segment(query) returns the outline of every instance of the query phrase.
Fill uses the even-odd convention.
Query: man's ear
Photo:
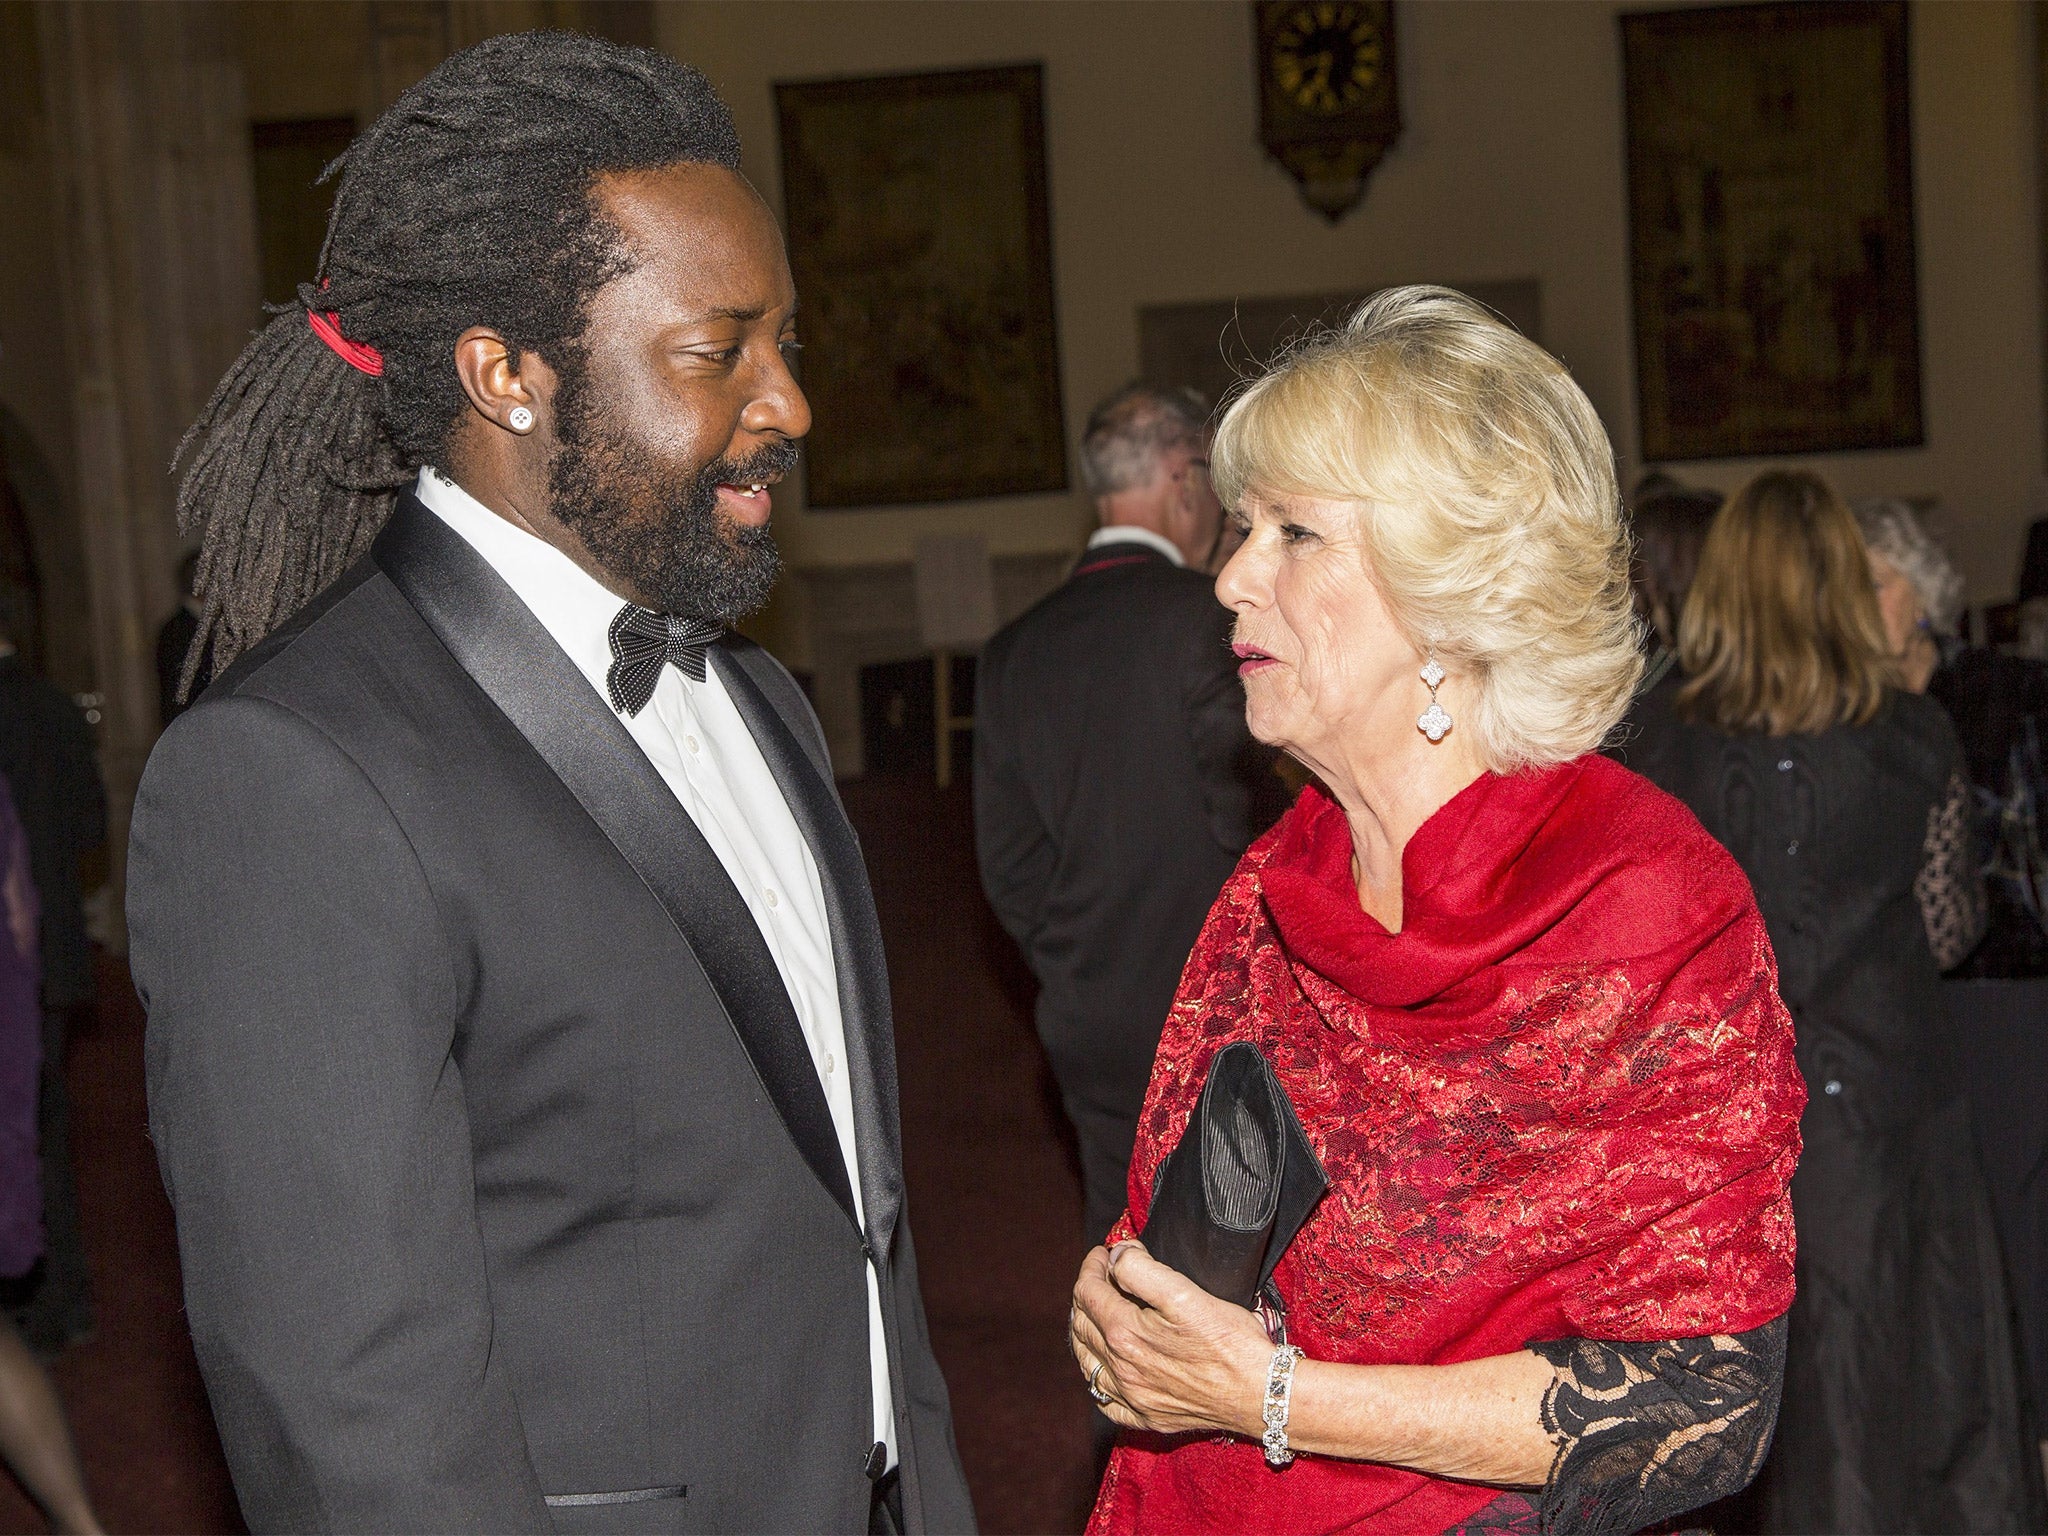
[[[552,370],[538,354],[529,350],[515,365],[508,343],[497,331],[478,325],[465,331],[456,341],[454,353],[457,374],[467,399],[479,415],[510,434],[526,436],[540,426],[557,382]]]

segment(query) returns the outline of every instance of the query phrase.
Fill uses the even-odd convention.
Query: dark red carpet
[[[875,777],[843,787],[873,875],[894,977],[909,1196],[935,1344],[952,1389],[957,1431],[984,1530],[998,1533],[1078,1530],[1093,1496],[1087,1403],[1063,1344],[1068,1290],[1080,1257],[1078,1181],[1029,1015],[1031,980],[984,905],[975,879],[967,789],[936,792],[928,777]],[[87,1483],[110,1530],[138,1532],[228,1532],[242,1529],[180,1316],[174,1236],[146,1133],[141,1061],[141,1016],[121,966],[108,965],[98,1023],[74,1042],[69,1065],[81,1202],[98,1304],[98,1336],[68,1352],[54,1370],[78,1437]],[[0,1475],[0,1531],[39,1532],[43,1523],[8,1478]]]

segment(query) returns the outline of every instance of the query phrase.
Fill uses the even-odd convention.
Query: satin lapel
[[[880,1252],[887,1253],[902,1200],[901,1150],[891,1003],[880,928],[862,855],[837,798],[745,662],[728,643],[713,646],[710,661],[749,728],[796,819],[819,870],[831,933],[839,999],[850,1061],[864,1207]]]
[[[372,548],[375,560],[460,664],[557,775],[668,914],[709,981],[797,1149],[857,1229],[851,1185],[821,1084],[779,972],[750,912],[711,847],[630,735],[531,612],[471,546],[407,493]]]

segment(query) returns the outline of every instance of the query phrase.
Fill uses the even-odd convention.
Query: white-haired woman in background
[[[1988,928],[1980,945],[1950,974],[1979,979],[2017,979],[2048,975],[2048,914],[2039,893],[2048,882],[2048,825],[2048,666],[2035,657],[1967,644],[1958,632],[1965,584],[1944,551],[1906,501],[1884,499],[1861,502],[1854,511],[1866,547],[1888,644],[1908,689],[1929,694],[1944,707],[1955,727],[1974,792],[1975,854],[1990,866]]]
[[[1893,499],[1873,499],[1857,504],[1855,515],[1869,553],[1880,613],[1888,642],[1905,686],[1912,692],[1925,692],[1942,659],[1942,640],[1955,640],[1963,605],[1964,583],[1940,545],[1926,532],[1910,503]]]
[[[1216,585],[1235,622],[1253,734],[1294,754],[1318,775],[1286,819],[1248,852],[1212,910],[1166,1024],[1132,1162],[1129,1216],[1085,1262],[1075,1293],[1073,1349],[1097,1401],[1124,1428],[1093,1517],[1095,1531],[1632,1531],[1741,1488],[1756,1470],[1776,1411],[1792,1277],[1791,1179],[1803,1094],[1764,929],[1741,870],[1678,803],[1595,751],[1623,714],[1642,669],[1611,450],[1590,404],[1559,363],[1460,294],[1416,287],[1379,294],[1342,330],[1295,351],[1231,405],[1212,450],[1218,487],[1247,536]],[[1330,1186],[1275,1272],[1287,1339],[1153,1259],[1138,1240],[1162,1160],[1180,1137],[1218,1049],[1255,1042],[1295,1105]]]

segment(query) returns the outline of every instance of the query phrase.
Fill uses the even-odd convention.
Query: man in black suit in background
[[[229,669],[164,735],[140,788],[129,882],[134,971],[147,1006],[150,1125],[177,1218],[188,1321],[250,1528],[427,1531],[960,1531],[973,1521],[923,1312],[903,1193],[889,992],[874,905],[813,715],[786,671],[726,628],[765,600],[777,570],[768,489],[793,463],[810,411],[789,370],[796,300],[775,219],[740,174],[733,122],[701,76],[659,55],[558,32],[498,37],[447,60],[355,142],[344,162],[320,283],[249,345],[196,428],[180,508],[204,532],[200,644]]]
[[[0,603],[0,766],[23,826],[41,909],[43,1044],[38,1097],[38,1133],[46,1239],[43,1257],[21,1288],[14,1319],[31,1348],[46,1358],[93,1331],[93,1315],[89,1271],[80,1230],[76,1184],[69,1140],[69,1102],[65,1068],[70,1032],[89,1012],[97,990],[83,901],[89,863],[101,863],[106,836],[106,799],[91,728],[75,702],[63,689],[32,671],[16,644],[23,612],[13,604]]]
[[[983,887],[1001,922],[1023,950],[1041,986],[1035,1017],[1081,1151],[1087,1241],[1099,1244],[1124,1206],[1128,1160],[1157,1041],[1183,965],[1212,902],[1246,846],[1281,809],[1270,755],[1250,739],[1229,636],[1231,616],[1216,600],[1209,570],[1223,538],[1223,512],[1208,481],[1206,411],[1198,395],[1135,384],[1117,393],[1093,412],[1082,445],[1084,473],[1102,524],[1066,584],[991,639],[978,666],[974,755],[977,843]]]

